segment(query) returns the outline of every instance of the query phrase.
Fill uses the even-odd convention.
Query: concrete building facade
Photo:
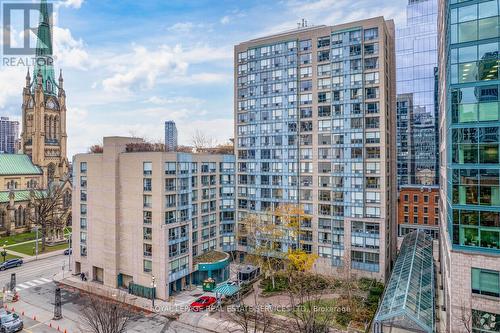
[[[235,46],[234,103],[237,188],[237,219],[241,221],[247,214],[257,214],[284,204],[299,205],[310,218],[302,227],[302,246],[305,251],[317,253],[320,257],[315,266],[316,271],[333,274],[344,264],[350,265],[355,273],[384,280],[388,277],[395,247],[396,206],[396,148],[394,23],[381,17],[334,26],[301,27],[295,30],[244,42]],[[242,236],[238,241],[238,249],[243,252],[251,250]],[[285,252],[292,244],[283,243],[280,248]]]
[[[76,154],[73,161],[74,190],[73,201],[73,247],[75,271],[86,273],[89,279],[114,287],[128,288],[132,292],[146,297],[154,275],[156,282],[155,297],[166,300],[172,294],[191,284],[199,284],[204,277],[210,276],[219,281],[226,279],[226,262],[207,274],[195,263],[194,258],[213,250],[234,251],[235,238],[234,231],[234,155],[197,154],[155,151],[142,151],[133,147],[145,145],[141,138],[105,137],[102,154]]]
[[[19,131],[19,122],[11,120],[7,117],[0,117],[0,153],[5,153],[12,154],[17,153],[18,149]]]
[[[500,126],[498,90],[500,81],[498,77],[499,29],[499,1],[477,1],[439,0],[439,31],[440,135],[440,199],[441,229],[441,284],[444,294],[444,320],[448,332],[500,332],[500,162],[499,158]],[[464,316],[470,318],[469,327],[464,326]]]

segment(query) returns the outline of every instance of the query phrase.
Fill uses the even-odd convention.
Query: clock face
[[[53,100],[49,100],[47,104],[47,106],[48,108],[53,109],[55,108],[55,104]]]

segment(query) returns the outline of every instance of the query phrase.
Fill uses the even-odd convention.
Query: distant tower
[[[68,171],[68,161],[66,155],[67,145],[66,122],[66,96],[63,87],[62,70],[56,82],[54,70],[51,25],[46,0],[42,0],[40,7],[40,20],[37,34],[36,63],[32,79],[28,70],[26,78],[26,85],[23,91],[21,147],[23,153],[30,156],[33,163],[39,166],[43,171],[45,185],[52,180],[64,178]]]
[[[19,138],[19,122],[10,120],[8,117],[0,117],[0,153],[7,153],[12,154],[17,153],[18,149],[17,146],[17,142]]]
[[[165,147],[167,151],[173,151],[177,148],[178,136],[176,125],[174,121],[166,121],[165,124]]]

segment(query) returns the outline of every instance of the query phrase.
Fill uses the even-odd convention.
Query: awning
[[[235,294],[239,291],[240,287],[233,285],[223,284],[219,286],[212,291],[214,293],[219,293],[225,296],[231,296]]]

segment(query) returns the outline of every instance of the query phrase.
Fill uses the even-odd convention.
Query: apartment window
[[[409,200],[409,195],[405,194],[404,197],[403,196],[405,202],[408,202]]]
[[[369,28],[371,29],[366,29],[364,32],[364,39],[365,41],[377,39],[378,37],[378,28]]]
[[[317,43],[317,47],[320,48],[330,46],[330,37],[326,36],[327,37],[322,37],[318,38]]]
[[[151,208],[152,206],[152,196],[150,195],[143,195],[143,207],[146,208]]]
[[[81,204],[80,207],[80,214],[82,215],[86,215],[87,213],[87,205],[85,204]]]
[[[82,202],[86,202],[87,200],[87,191],[85,190],[81,190],[80,193],[80,199]],[[68,203],[71,204],[71,202]]]
[[[146,257],[151,257],[152,255],[152,244],[149,244],[145,243],[144,245],[143,243],[143,255]]]
[[[80,227],[83,231],[84,230],[87,228],[87,219],[83,217],[81,217],[80,220]]]
[[[80,162],[80,173],[84,174],[85,173],[87,172],[87,162]]]
[[[151,224],[152,222],[152,212],[150,211],[143,211],[143,223],[146,224]]]
[[[378,43],[374,43],[372,44],[365,44],[364,47],[365,56],[369,55],[373,55],[378,54],[378,48],[379,50]]]
[[[87,187],[87,176],[81,176],[80,179],[80,187],[85,188]]]
[[[143,260],[143,271],[147,273],[151,272],[152,270],[152,261],[150,260],[145,260],[147,259]]]
[[[477,268],[472,268],[471,272],[472,274],[472,293],[477,294],[496,297],[500,297],[500,272],[496,271]]]
[[[148,192],[152,191],[152,179],[150,178],[144,178],[143,181],[143,190],[144,192]]]
[[[413,201],[414,203],[418,203],[419,200],[418,195],[414,195],[413,197]]]
[[[312,47],[312,40],[308,39],[310,40],[303,40],[299,42],[299,45],[300,51],[306,51],[311,49]]]
[[[152,240],[152,228],[148,227],[143,227],[143,239],[146,240]]]
[[[174,162],[166,162],[165,165],[165,174],[176,174],[176,163]]]
[[[143,174],[146,175],[152,175],[152,162],[143,162]]]

